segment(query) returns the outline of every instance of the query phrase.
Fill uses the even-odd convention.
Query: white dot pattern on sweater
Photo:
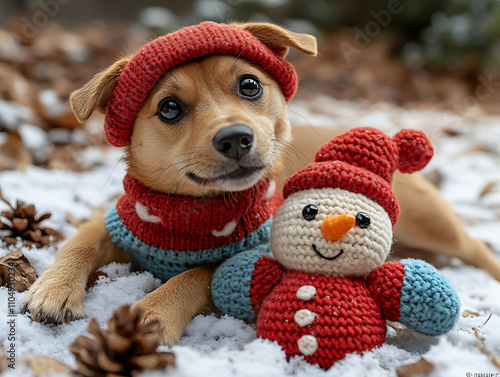
[[[311,311],[307,309],[301,309],[296,312],[294,316],[294,319],[297,324],[302,327],[310,325],[314,320],[315,316],[315,314]]]
[[[296,296],[300,299],[304,301],[308,301],[312,299],[316,294],[316,289],[314,286],[308,285],[304,285],[298,289]]]
[[[268,190],[267,190],[262,199],[265,201],[266,201],[270,200],[274,193],[276,189],[276,181],[271,179],[270,182]]]
[[[157,223],[161,222],[161,218],[150,214],[147,207],[138,202],[136,202],[135,207],[137,214],[141,220],[148,222]]]
[[[337,188],[307,189],[294,193],[287,198],[276,214],[272,227],[271,247],[275,259],[289,269],[328,276],[348,277],[361,277],[366,275],[384,262],[390,250],[392,242],[392,225],[389,217],[383,208],[376,202],[360,194]],[[355,215],[360,212],[364,212],[369,214],[371,218],[371,224],[368,228],[364,229],[356,225],[337,241],[328,241],[321,233],[321,222],[328,217],[349,213]],[[303,208],[310,203],[318,206],[318,213],[315,219],[310,221],[305,220],[302,215]],[[318,256],[312,246],[326,258],[334,257],[342,252],[339,258],[328,260]]]
[[[297,342],[297,344],[300,352],[305,356],[309,356],[313,354],[318,348],[318,343],[316,338],[312,335],[303,335]]]
[[[221,231],[213,230],[212,232],[213,236],[218,237],[226,237],[232,234],[234,231],[237,225],[237,222],[234,220],[225,225],[223,229]]]

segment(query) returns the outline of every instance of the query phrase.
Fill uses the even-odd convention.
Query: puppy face
[[[151,188],[164,192],[195,196],[203,196],[230,191],[240,191],[251,187],[281,165],[283,153],[283,143],[290,139],[290,126],[287,118],[286,103],[278,83],[266,72],[258,66],[235,56],[214,55],[177,67],[166,74],[151,93],[137,115],[127,155],[130,173]]]
[[[130,174],[147,186],[160,192],[194,196],[208,196],[250,188],[267,175],[277,172],[285,156],[289,155],[291,148],[287,144],[290,137],[290,128],[286,112],[286,104],[278,83],[259,66],[236,56],[212,55],[186,63],[166,72],[151,92],[135,118],[130,145],[125,149]],[[70,100],[75,116],[82,122],[88,119],[95,110],[105,115],[108,103],[120,74],[131,58],[122,58],[104,71],[98,74],[86,85],[72,94]],[[309,55],[317,55],[316,39],[311,35],[293,33],[276,25],[265,23],[248,23],[239,25],[268,47],[276,55],[284,59],[290,47]]]

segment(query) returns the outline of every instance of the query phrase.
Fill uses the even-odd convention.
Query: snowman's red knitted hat
[[[312,188],[317,189],[328,187],[345,189],[352,192],[359,193],[375,201],[383,207],[388,214],[394,227],[399,215],[399,207],[391,185],[394,171],[397,169],[404,173],[410,173],[423,169],[433,156],[433,149],[429,140],[422,131],[407,129],[403,129],[391,138],[380,131],[369,127],[359,127],[351,130],[333,139],[322,147],[318,152],[314,163],[289,177],[285,184],[284,191],[285,198],[296,192]]]
[[[129,145],[134,121],[137,113],[155,85],[167,71],[191,60],[215,54],[235,55],[253,62],[259,65],[277,80],[287,101],[291,99],[297,89],[298,81],[296,73],[292,65],[288,62],[275,54],[265,45],[249,32],[236,25],[220,24],[212,22],[204,22],[198,25],[186,27],[175,32],[160,37],[143,46],[123,69],[118,79],[108,104],[105,119],[105,137],[112,146],[123,147]]]

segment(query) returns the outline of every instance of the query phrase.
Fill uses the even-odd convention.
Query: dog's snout
[[[254,132],[250,127],[244,124],[236,124],[224,128],[218,131],[213,138],[212,143],[215,149],[224,156],[231,159],[239,160],[250,151],[254,141]]]

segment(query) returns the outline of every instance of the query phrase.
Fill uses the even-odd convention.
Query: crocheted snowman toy
[[[391,186],[393,172],[398,169],[405,174],[420,170],[431,160],[433,152],[430,142],[422,131],[402,130],[392,138],[373,128],[356,128],[330,141],[317,152],[316,162],[291,176],[285,183],[284,192],[285,201],[276,214],[271,231],[271,249],[275,260],[256,251],[247,251],[225,261],[216,272],[212,285],[212,296],[217,307],[224,312],[239,318],[257,318],[257,336],[279,342],[288,358],[301,354],[306,361],[328,368],[348,353],[366,351],[383,344],[386,333],[385,320],[398,321],[417,332],[433,336],[451,331],[458,318],[460,302],[454,290],[446,279],[432,266],[422,261],[408,259],[398,262],[384,263],[392,245],[392,230],[398,218],[399,208]]]

